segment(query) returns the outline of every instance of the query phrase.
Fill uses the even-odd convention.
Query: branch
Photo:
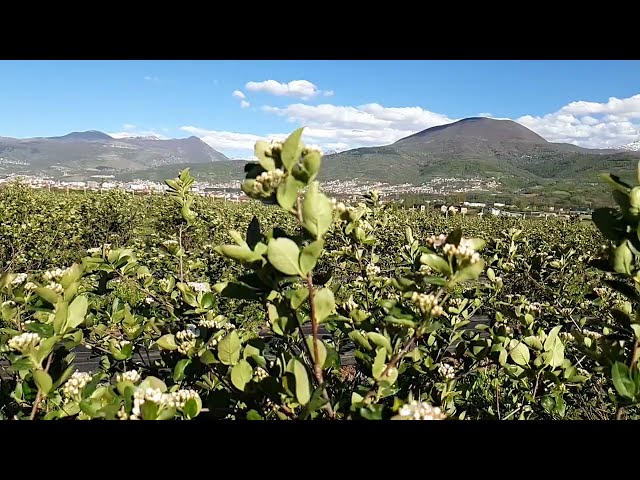
[[[322,389],[323,398],[328,402],[323,407],[331,419],[335,418],[335,413],[332,408],[330,399],[324,385],[322,366],[319,362],[318,331],[318,321],[316,315],[314,299],[315,297],[315,292],[313,283],[312,274],[308,273],[307,278],[307,282],[309,293],[310,313],[312,325],[313,353],[314,374],[319,385]]]
[[[38,408],[42,400],[42,392],[39,388],[38,391],[31,413],[30,418],[30,420],[34,420],[37,413]],[[47,373],[51,365],[53,358],[53,353],[50,353],[47,362],[44,372]]]

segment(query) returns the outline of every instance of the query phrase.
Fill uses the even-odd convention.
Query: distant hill
[[[148,137],[126,138],[116,139],[103,132],[94,131],[74,132],[59,137],[18,139],[5,137],[0,137],[0,173],[48,174],[65,173],[72,176],[89,177],[95,171],[133,172],[168,165],[193,164],[202,164],[229,160],[225,155],[215,150],[194,135],[188,138],[162,140]]]
[[[537,134],[514,121],[483,118],[470,118],[449,124],[430,128],[399,140],[388,146],[359,148],[326,156],[322,176],[326,180],[357,178],[364,180],[419,184],[435,176],[456,177],[499,177],[514,185],[543,184],[550,180],[580,180],[597,182],[597,173],[604,171],[614,171],[633,172],[640,157],[640,153],[621,150],[594,150],[567,144],[549,142]]]

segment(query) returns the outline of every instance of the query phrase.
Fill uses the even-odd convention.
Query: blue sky
[[[163,137],[184,137],[194,134],[229,156],[250,158],[253,143],[259,138],[279,138],[302,124],[307,126],[305,140],[326,150],[340,150],[362,146],[387,144],[419,130],[471,116],[483,115],[516,120],[552,141],[568,142],[590,147],[616,146],[640,139],[640,61],[232,61],[0,61],[0,136],[21,137],[62,135],[71,131],[100,130],[117,136],[152,135]]]

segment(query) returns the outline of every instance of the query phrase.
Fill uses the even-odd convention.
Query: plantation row
[[[638,251],[636,191],[610,176],[621,211],[597,210],[593,223],[563,220],[532,220],[445,216],[381,203],[374,191],[353,206],[336,203],[321,193],[315,180],[321,164],[321,154],[303,147],[298,130],[282,144],[257,143],[255,152],[261,163],[249,167],[242,189],[256,200],[242,205],[192,196],[189,171],[168,182],[170,196],[134,196],[120,192],[67,194],[33,190],[16,184],[0,189],[0,314],[0,415],[4,418],[152,419],[195,418],[275,419],[562,419],[635,418],[639,387],[636,315],[639,296],[634,280]],[[76,372],[73,349],[86,346],[100,358],[99,373]],[[341,365],[341,355],[351,350],[356,365]],[[489,322],[470,328],[471,317],[485,315]],[[269,328],[271,342],[257,336],[260,328]],[[320,339],[320,326],[332,335]]]

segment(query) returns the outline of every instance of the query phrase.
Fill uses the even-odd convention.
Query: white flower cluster
[[[268,372],[261,367],[257,367],[255,371],[255,376],[259,381],[264,379],[268,377],[269,376]]]
[[[255,183],[253,185],[253,194],[265,194],[270,193],[274,190],[281,184],[284,179],[286,175],[284,171],[280,169],[276,169],[268,172],[263,172],[255,179]]]
[[[439,407],[434,407],[426,402],[419,402],[413,399],[413,401],[402,406],[398,412],[398,415],[392,418],[398,420],[444,420],[446,417]]]
[[[524,310],[528,313],[532,313],[530,312],[536,313],[540,313],[541,311],[541,307],[540,303],[536,302],[532,302],[534,303],[528,303],[524,305]]]
[[[584,335],[593,339],[597,340],[602,337],[602,334],[601,333],[585,329],[583,332]]]
[[[343,304],[343,308],[348,311],[355,310],[358,306],[356,302],[354,301],[352,296]]]
[[[91,380],[91,376],[89,373],[76,371],[72,376],[68,379],[63,388],[63,394],[64,396],[73,400],[79,401],[81,393],[84,388]]]
[[[18,273],[15,278],[11,281],[11,285],[20,285],[25,282],[27,278],[27,274],[25,273]]]
[[[45,287],[59,294],[63,292],[64,289],[60,283],[54,282],[52,281]]]
[[[445,244],[443,248],[444,253],[449,256],[454,256],[460,261],[468,261],[473,264],[480,260],[480,256],[468,243],[465,239],[463,238],[458,246],[451,244]]]
[[[195,292],[202,292],[202,293],[210,291],[210,288],[208,284],[203,282],[187,282],[187,285],[191,287]]]
[[[143,389],[139,388],[134,393],[134,400],[132,409],[132,413],[129,417],[122,408],[118,413],[118,417],[123,420],[136,420],[140,419],[142,404],[148,402],[157,404],[161,408],[173,408],[182,409],[188,400],[192,398],[200,398],[196,391],[185,389],[170,393],[162,393],[160,389],[147,388]]]
[[[167,246],[172,245],[177,245],[180,243],[176,240],[174,239],[170,239],[163,242],[163,245]]]
[[[159,405],[164,405],[170,398],[168,395],[164,396],[160,389],[147,388],[145,389],[137,389],[134,393],[134,400],[132,409],[132,413],[129,417],[130,420],[138,420],[141,414],[141,405],[146,402],[155,403]]]
[[[118,383],[128,381],[135,384],[141,380],[141,374],[136,370],[124,371],[126,372],[116,374],[116,382]]]
[[[93,254],[97,253],[102,252],[102,248],[98,247],[93,247],[88,249],[87,248],[87,253],[92,254]]]
[[[342,202],[338,202],[335,198],[331,198],[332,208],[340,214],[344,213],[347,209],[346,205]]]
[[[426,313],[430,313],[433,317],[441,316],[444,312],[441,306],[438,305],[436,297],[432,294],[428,294],[413,292],[411,299],[413,303],[417,305],[421,312]]]
[[[154,303],[155,301],[152,296],[147,296],[144,301],[145,301],[146,304],[150,305]]]
[[[559,332],[559,337],[564,341],[575,341],[574,335],[568,332]]]
[[[455,378],[455,373],[454,368],[451,364],[443,363],[439,366],[438,370],[439,374],[446,379],[451,379]]]
[[[378,275],[381,271],[379,266],[369,263],[366,267],[366,275],[370,277],[372,277]]]
[[[176,333],[176,339],[179,340],[178,351],[181,353],[186,355],[188,352],[190,350],[196,346],[196,336],[194,332],[190,330],[183,330]]]
[[[181,389],[170,394],[171,400],[166,402],[169,406],[174,406],[178,409],[182,409],[188,400],[197,398],[200,396],[194,390],[188,389]]]
[[[27,291],[32,291],[39,287],[33,282],[29,281],[24,285],[24,289]]]
[[[36,333],[24,333],[10,339],[8,342],[8,346],[13,350],[24,353],[38,346],[40,340],[40,336]]]
[[[63,269],[57,268],[56,269],[49,271],[44,272],[43,276],[45,280],[50,281],[61,278],[65,273],[66,273],[67,269]]]
[[[432,268],[425,264],[422,264],[419,269],[419,273],[426,275],[432,274],[433,272]]]

